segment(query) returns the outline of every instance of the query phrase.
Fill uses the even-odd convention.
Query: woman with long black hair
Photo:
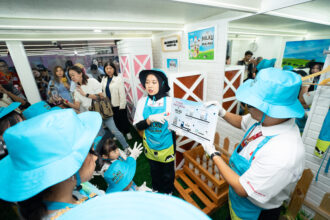
[[[101,82],[103,95],[107,97],[111,100],[112,107],[114,114],[114,120],[117,128],[125,135],[126,135],[129,140],[133,138],[132,137],[129,128],[129,122],[127,117],[126,100],[126,95],[125,91],[124,82],[122,78],[118,74],[115,66],[113,63],[107,62],[104,66],[104,71],[107,75],[103,77]]]

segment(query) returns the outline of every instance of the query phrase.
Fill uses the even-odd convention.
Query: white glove
[[[146,182],[144,182],[139,188],[138,186],[138,191],[151,192],[152,192],[152,189],[146,186]]]
[[[158,123],[164,124],[167,119],[167,114],[163,113],[159,113],[159,114],[150,115],[149,118],[150,121],[153,122],[160,122]]]
[[[214,153],[217,152],[214,145],[212,144],[206,144],[202,145],[205,152],[210,156]]]
[[[203,105],[206,107],[208,107],[212,105],[216,105],[219,109],[218,115],[221,117],[224,117],[227,111],[221,106],[220,105],[218,101],[207,101],[209,102],[205,102]]]
[[[223,106],[222,108],[220,105],[218,114],[220,117],[224,117],[227,112],[224,108],[223,110]]]
[[[139,144],[139,146],[137,142],[135,142],[133,149],[128,148],[128,149],[130,152],[130,157],[132,157],[136,160],[139,157],[143,150],[142,143]]]

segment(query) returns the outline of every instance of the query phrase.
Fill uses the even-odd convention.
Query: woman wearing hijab
[[[140,81],[146,90],[148,95],[141,98],[138,102],[133,123],[137,128],[138,130],[143,131],[143,144],[145,148],[145,154],[148,159],[150,165],[153,190],[163,193],[172,193],[174,188],[174,176],[175,178],[174,165],[175,159],[174,136],[168,128],[168,123],[166,120],[171,108],[171,99],[167,93],[170,89],[168,85],[168,80],[165,73],[162,70],[156,69],[141,71],[139,75]]]

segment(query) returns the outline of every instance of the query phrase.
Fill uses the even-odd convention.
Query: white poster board
[[[176,52],[181,50],[181,40],[179,35],[174,35],[172,36],[161,38],[161,43],[163,53],[164,52]]]
[[[218,118],[218,114],[217,114],[219,110],[217,106],[213,105],[208,107],[203,106],[203,102],[195,102],[187,100],[174,98],[173,97],[171,109],[171,113],[169,117],[169,129],[180,132],[185,136],[200,143],[205,144],[213,144],[216,127]]]

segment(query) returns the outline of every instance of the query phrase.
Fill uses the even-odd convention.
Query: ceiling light
[[[103,31],[99,29],[97,29],[92,30],[96,33],[101,33]]]
[[[77,55],[79,53],[75,50],[74,49],[74,54]]]

